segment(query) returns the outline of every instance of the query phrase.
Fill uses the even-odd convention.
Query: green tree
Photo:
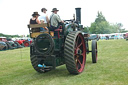
[[[91,23],[91,27],[89,29],[92,34],[95,34],[93,33],[97,34],[101,34],[110,33],[109,27],[109,23],[107,22],[105,18],[102,14],[102,12],[98,12],[97,19],[96,17],[95,22]]]
[[[91,22],[91,27],[89,29],[90,33],[94,34],[95,33],[96,33],[98,28],[97,27],[96,22],[92,23]]]
[[[89,33],[89,27],[84,27],[84,28],[83,32],[88,33]]]
[[[121,28],[123,27],[122,23],[117,23],[115,24],[110,24],[109,29],[110,27],[109,31],[110,29],[111,33],[121,33],[126,32],[128,31],[124,29],[126,28]]]
[[[30,35],[27,35],[27,37],[30,37]]]
[[[98,11],[98,14],[96,19],[95,20],[96,23],[101,23],[102,21],[106,21],[105,17],[101,14],[103,13]]]
[[[16,37],[21,37],[18,35],[8,35],[1,33],[0,34],[1,37],[11,38]]]

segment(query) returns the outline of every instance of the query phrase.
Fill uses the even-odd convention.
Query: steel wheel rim
[[[96,45],[96,50],[95,48],[96,54],[96,62],[97,60],[97,42]]]
[[[86,53],[84,40],[82,35],[81,34],[77,34],[79,35],[76,37],[75,47],[74,52],[74,56],[76,67],[78,72],[82,72],[84,70],[86,58]]]

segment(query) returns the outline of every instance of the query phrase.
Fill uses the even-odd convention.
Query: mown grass
[[[98,61],[96,64],[92,64],[92,61],[91,54],[88,54],[87,56],[87,60],[84,71],[81,74],[77,75],[71,75],[67,70],[65,65],[60,66],[55,69],[57,70],[53,70],[46,73],[42,73],[42,74],[36,72],[31,65],[30,59],[29,48],[16,49],[14,50],[0,51],[0,85],[128,85],[128,80],[127,82],[128,76],[128,42],[124,40],[101,40],[99,41],[98,42]]]

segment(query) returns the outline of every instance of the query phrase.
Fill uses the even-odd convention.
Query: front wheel
[[[92,40],[92,63],[97,63],[97,52],[98,54],[97,45],[97,41],[96,40]]]

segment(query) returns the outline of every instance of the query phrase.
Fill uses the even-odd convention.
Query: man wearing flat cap
[[[64,21],[60,19],[59,15],[56,13],[60,10],[57,10],[57,8],[53,8],[52,11],[53,12],[51,16],[50,17],[50,24],[52,28],[52,29],[49,30],[53,31],[58,28],[59,24],[60,23],[64,23]]]

